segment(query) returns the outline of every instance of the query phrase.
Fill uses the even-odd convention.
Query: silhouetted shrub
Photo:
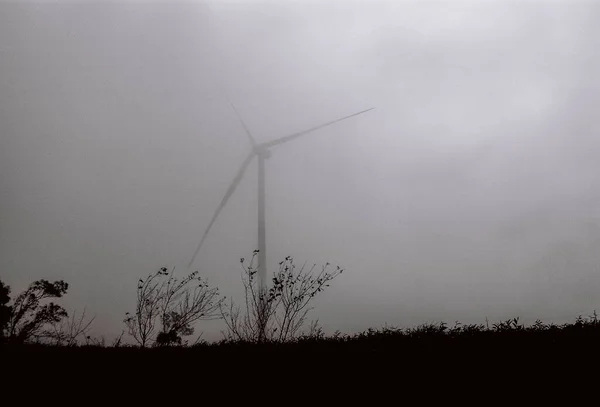
[[[8,322],[4,322],[4,336],[9,342],[18,343],[24,343],[33,339],[40,339],[43,335],[43,329],[47,324],[58,323],[68,315],[64,308],[52,302],[43,305],[41,301],[52,298],[60,298],[67,292],[68,284],[63,281],[50,282],[42,279],[34,282],[23,292],[18,295],[11,306],[7,307],[5,301],[3,312],[9,312]],[[2,284],[5,297],[9,295],[8,287]]]
[[[63,318],[59,321],[54,321],[48,324],[48,328],[45,329],[41,335],[43,339],[47,340],[56,345],[61,346],[73,346],[78,345],[80,340],[83,340],[88,345],[91,341],[91,337],[87,335],[95,318],[86,319],[86,309],[77,317],[77,313],[74,309],[72,316]]]
[[[12,309],[8,304],[10,301],[10,287],[0,280],[0,342],[4,341],[5,335],[5,331],[9,323],[11,315]]]
[[[182,344],[182,336],[188,336],[194,333],[193,324],[199,320],[217,319],[221,317],[217,311],[223,299],[219,298],[218,288],[209,288],[207,282],[198,276],[197,270],[181,280],[173,277],[174,268],[170,273],[165,266],[155,273],[150,275],[145,279],[139,279],[137,287],[136,311],[132,314],[126,312],[126,317],[123,321],[127,328],[128,332],[142,348],[152,344],[161,346]]]
[[[319,272],[315,272],[316,264],[307,270],[304,266],[297,268],[292,257],[286,257],[284,261],[279,263],[279,270],[273,275],[271,287],[267,289],[260,286],[260,282],[255,276],[259,268],[253,265],[259,250],[255,250],[247,267],[244,263],[245,259],[241,259],[243,271],[242,280],[244,287],[245,303],[245,312],[231,300],[227,309],[221,306],[221,312],[227,326],[226,337],[229,341],[264,342],[272,341],[283,342],[295,339],[302,334],[301,330],[305,323],[307,314],[311,310],[310,303],[315,296],[329,286],[329,282],[342,273],[343,269],[339,267],[332,271],[328,270],[329,263],[323,266]],[[311,326],[310,331],[314,336],[320,331],[315,321]]]

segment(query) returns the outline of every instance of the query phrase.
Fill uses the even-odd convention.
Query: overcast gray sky
[[[267,240],[270,270],[288,253],[301,262],[338,264],[347,270],[316,303],[314,314],[328,330],[352,332],[385,324],[405,326],[434,321],[480,322],[512,317],[563,322],[600,307],[600,145],[598,117],[600,102],[600,1],[297,1],[83,2],[48,1],[0,3],[0,278],[19,291],[36,278],[65,279],[71,286],[64,305],[97,315],[94,332],[111,336],[121,332],[123,314],[134,306],[136,280],[163,265],[184,269],[212,215],[250,146],[229,104],[227,94],[259,141],[266,141],[370,107],[377,109],[273,150],[273,157],[267,161]],[[235,298],[241,292],[239,257],[248,257],[256,247],[257,177],[254,163],[219,218],[193,266],[214,285]],[[207,338],[219,338],[221,323],[198,325]]]

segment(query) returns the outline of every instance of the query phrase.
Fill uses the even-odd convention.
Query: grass
[[[465,351],[491,347],[530,350],[569,348],[575,344],[579,346],[600,344],[600,320],[595,313],[588,317],[579,316],[574,322],[560,325],[543,323],[539,320],[528,326],[521,324],[517,318],[488,325],[478,324],[465,325],[458,323],[451,327],[444,323],[430,323],[407,329],[388,327],[377,329],[369,329],[363,332],[351,335],[338,332],[332,335],[325,335],[321,332],[285,342],[254,343],[241,341],[223,340],[211,343],[204,342],[191,346],[141,348],[129,345],[123,345],[115,347],[98,345],[65,347],[37,344],[18,346],[3,345],[3,349],[21,354],[30,353],[66,353],[79,354],[96,353],[122,355],[136,354],[153,355],[178,353],[197,354],[215,354],[225,352],[283,351],[288,352],[340,351],[397,352],[405,353],[410,351],[426,349],[430,351],[455,349]]]
[[[574,322],[560,325],[537,322],[527,327],[516,318],[489,325],[478,324],[449,326],[444,323],[426,324],[408,329],[389,327],[368,330],[352,335],[337,333],[327,336],[319,333],[283,343],[253,343],[223,340],[212,343],[202,343],[192,346],[142,348],[131,346],[55,346],[36,344],[18,346],[0,345],[0,364],[17,386],[45,385],[54,388],[79,388],[92,386],[94,392],[100,383],[112,382],[137,396],[137,388],[144,389],[141,395],[153,402],[151,389],[165,387],[170,393],[186,383],[185,397],[195,400],[194,392],[189,390],[198,388],[209,389],[211,385],[242,383],[254,387],[258,377],[281,390],[302,383],[315,382],[315,389],[352,378],[372,382],[392,381],[391,390],[402,383],[402,392],[411,390],[427,398],[434,383],[455,383],[459,386],[481,382],[483,386],[496,386],[498,382],[490,377],[513,380],[518,376],[522,383],[540,382],[540,388],[551,390],[547,377],[561,377],[596,369],[594,356],[600,343],[600,322],[595,313],[589,317],[578,317]],[[229,391],[225,396],[243,399],[243,394]],[[315,377],[326,377],[324,382],[315,381]],[[105,386],[115,393],[116,387]]]

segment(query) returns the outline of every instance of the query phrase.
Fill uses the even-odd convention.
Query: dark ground
[[[521,326],[517,320],[511,320],[488,327],[480,325],[463,325],[448,327],[443,324],[430,324],[407,330],[389,328],[367,331],[357,335],[305,338],[285,344],[257,344],[225,341],[188,347],[170,347],[143,349],[128,346],[114,347],[85,346],[75,347],[62,347],[38,345],[1,345],[0,352],[2,371],[24,383],[28,381],[62,382],[66,384],[79,381],[87,382],[104,378],[130,384],[142,382],[145,389],[168,389],[181,381],[193,380],[202,383],[213,380],[248,384],[257,383],[278,390],[300,386],[312,387],[306,383],[322,375],[329,377],[321,386],[329,387],[334,380],[364,376],[368,380],[377,377],[394,378],[400,383],[425,383],[434,377],[442,378],[446,382],[454,380],[485,380],[493,375],[509,379],[519,377],[528,382],[544,377],[589,372],[589,378],[600,378],[596,356],[600,348],[600,319],[579,317],[576,322],[559,326],[539,322],[532,326]],[[302,377],[299,382],[291,377]]]

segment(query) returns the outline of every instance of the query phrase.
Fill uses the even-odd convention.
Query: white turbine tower
[[[206,229],[194,254],[188,265],[188,269],[191,267],[217,217],[226,204],[240,182],[247,168],[254,157],[258,157],[258,266],[259,286],[264,289],[266,286],[266,238],[265,215],[265,160],[271,156],[270,148],[280,145],[312,132],[349,118],[356,116],[374,109],[372,108],[355,113],[320,125],[315,127],[270,141],[258,144],[234,107],[232,103],[232,107],[241,123],[249,139],[252,149],[246,157],[218,207]]]

